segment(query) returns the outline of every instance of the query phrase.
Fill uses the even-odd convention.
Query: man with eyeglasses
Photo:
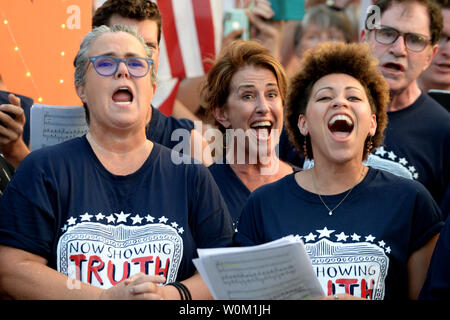
[[[418,81],[420,86],[424,92],[428,92],[431,89],[446,90],[450,92],[450,0],[441,0],[440,2],[442,7],[443,23],[443,29],[440,37],[438,41],[438,50],[436,55],[429,66],[420,76]],[[450,108],[450,105],[445,107]]]
[[[379,25],[369,30],[367,23],[372,16],[368,15],[366,19],[366,29],[361,32],[361,39],[367,41],[371,45],[374,56],[379,59],[379,68],[390,88],[390,102],[388,106],[388,126],[385,132],[386,137],[383,145],[373,152],[374,156],[393,162],[392,166],[400,164],[410,172],[412,178],[424,184],[434,198],[438,205],[444,203],[445,194],[449,184],[450,172],[450,116],[446,110],[420,89],[417,80],[419,76],[430,64],[438,49],[437,43],[442,29],[442,15],[439,6],[430,0],[379,0],[374,3],[380,10]],[[449,214],[448,209],[441,207],[445,218]]]

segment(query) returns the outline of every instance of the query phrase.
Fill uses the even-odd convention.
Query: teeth
[[[342,121],[346,121],[349,126],[353,125],[351,118],[346,115],[337,115],[333,117],[332,117],[329,122],[329,125],[333,125],[336,121],[340,120]]]
[[[129,101],[124,101],[122,102],[115,102],[116,104],[121,105],[127,105],[132,103]]]
[[[251,126],[252,128],[259,127],[265,127],[269,126],[270,127],[272,125],[270,121],[259,121],[261,122],[257,122],[251,125],[253,126]]]

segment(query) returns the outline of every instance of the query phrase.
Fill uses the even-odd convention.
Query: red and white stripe
[[[172,111],[173,105],[180,79],[187,77],[198,77],[208,72],[210,66],[206,59],[214,59],[220,48],[222,29],[222,17],[223,11],[221,1],[213,0],[156,0],[162,15],[162,36],[160,46],[160,64],[158,72],[159,83],[153,103],[157,107],[164,113],[169,115]]]

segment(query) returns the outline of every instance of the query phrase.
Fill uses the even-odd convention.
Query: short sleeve
[[[190,220],[192,219],[191,227],[198,248],[209,248],[230,246],[232,244],[233,232],[232,220],[225,203],[215,182],[209,170],[204,165],[190,165],[196,170],[190,170],[190,178],[193,183],[194,189],[191,193],[190,206],[191,215]]]
[[[5,191],[4,195],[0,199],[0,243],[2,244],[20,249],[48,258],[52,250],[52,243],[54,236],[54,218],[52,206],[52,201],[49,195],[52,188],[51,183],[47,180],[34,155],[28,157],[22,162]]]

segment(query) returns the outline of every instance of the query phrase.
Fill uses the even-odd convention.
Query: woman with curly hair
[[[331,299],[357,298],[378,299],[399,299],[416,298],[423,283],[427,267],[439,232],[442,227],[441,215],[438,207],[426,189],[420,183],[363,165],[371,149],[381,144],[386,123],[386,108],[389,98],[387,85],[377,68],[377,62],[371,55],[369,47],[363,44],[326,43],[305,54],[299,71],[292,80],[287,100],[285,119],[290,138],[298,150],[304,151],[305,157],[316,160],[313,168],[294,173],[274,183],[261,187],[252,194],[242,212],[235,240],[240,245],[253,245],[267,242],[292,234],[302,239],[326,295]]]

